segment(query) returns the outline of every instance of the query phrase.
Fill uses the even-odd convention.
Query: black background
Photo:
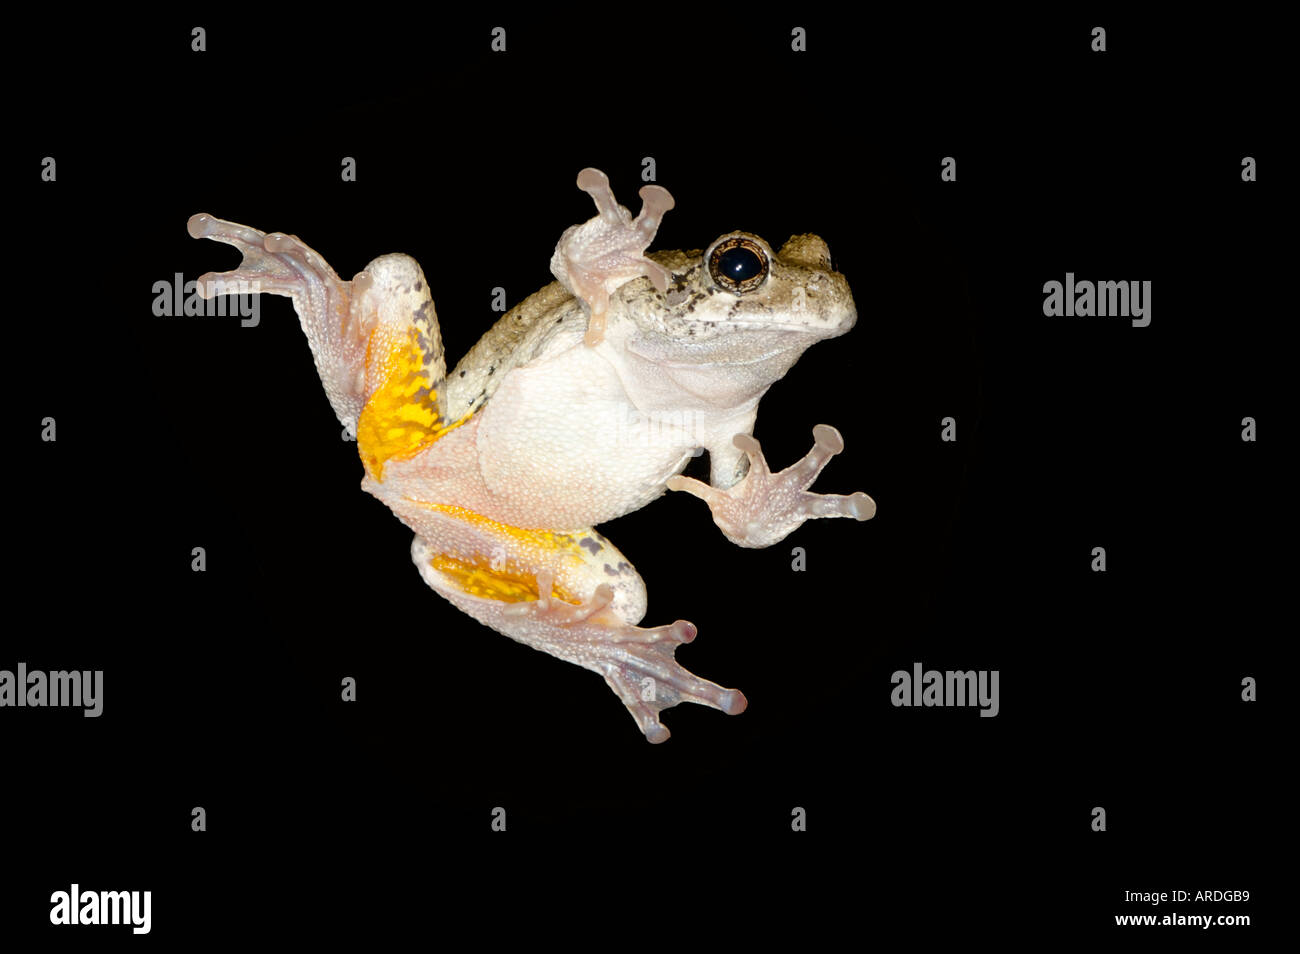
[[[1278,128],[1285,128],[1268,24],[1141,23],[1108,15],[863,21],[739,10],[706,16],[424,19],[377,10],[305,22],[226,14],[70,31],[52,23],[25,36],[45,67],[12,91],[9,181],[24,223],[11,250],[8,405],[19,413],[9,464],[11,612],[0,669],[104,669],[104,716],[25,708],[0,711],[8,893],[0,897],[2,930],[98,944],[131,937],[125,929],[49,928],[49,893],[69,887],[153,890],[153,944],[298,931],[315,938],[465,924],[489,940],[536,903],[535,935],[574,939],[604,914],[642,938],[680,935],[679,908],[726,934],[788,916],[820,938],[841,917],[855,925],[848,942],[901,931],[911,936],[1188,937],[1198,929],[1115,928],[1125,890],[1250,890],[1251,904],[1176,911],[1251,914],[1255,925],[1214,935],[1238,945],[1264,932],[1278,788],[1281,565],[1268,541],[1282,532],[1282,322]],[[681,663],[749,697],[741,717],[686,705],[665,714],[672,740],[650,747],[602,680],[481,628],[425,587],[409,560],[409,531],[357,487],[362,470],[325,400],[289,300],[264,296],[256,329],[229,318],[155,318],[152,283],[235,266],[237,252],[185,234],[195,211],[302,236],[345,278],[385,251],[412,253],[429,276],[451,364],[491,325],[494,285],[514,303],[551,280],[546,264],[561,231],[593,214],[575,173],[596,165],[634,211],[643,156],[677,200],[652,248],[697,248],[738,227],[770,240],[817,231],[853,289],[860,317],[850,334],[812,348],[761,403],[756,435],[775,468],[806,453],[815,423],[836,425],[848,442],[814,489],[874,496],[874,521],[814,521],[767,551],[731,547],[699,501],[676,493],[602,528],[647,580],[650,626],[685,617],[700,627]],[[927,668],[1000,670],[1001,713],[892,707],[890,674],[919,660]],[[1042,316],[1043,283],[1070,271],[1079,279],[1152,281],[1152,322]],[[807,26],[809,53],[788,52],[794,24]],[[508,28],[508,54],[488,52],[493,25]],[[1260,702],[1240,701],[1242,677],[1260,680]],[[339,702],[342,677],[358,679],[358,703]],[[1107,53],[1088,50],[1096,24],[1109,28]],[[1244,155],[1259,160],[1260,182],[1240,181]],[[341,157],[357,158],[358,182],[339,181]],[[189,51],[194,24],[207,27],[207,53]],[[57,158],[57,183],[39,181],[42,157]],[[1259,442],[1239,440],[1244,416],[1259,421]],[[38,440],[43,417],[58,420],[58,442]],[[957,158],[958,181],[940,182],[942,157]],[[791,547],[806,548],[808,572],[791,572]],[[193,806],[207,809],[208,832],[189,830]],[[938,440],[945,416],[957,418],[958,442]],[[793,807],[807,809],[808,832],[789,831]],[[1090,571],[1092,547],[1106,547],[1107,573]],[[508,833],[489,830],[495,806],[507,809]],[[193,546],[207,549],[207,572],[190,571]],[[1107,809],[1107,832],[1091,831],[1093,807]]]

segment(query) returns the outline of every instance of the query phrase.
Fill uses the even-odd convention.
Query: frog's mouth
[[[834,326],[828,324],[823,326],[804,324],[779,324],[761,320],[747,321],[731,319],[727,322],[738,330],[755,331],[792,332],[821,339],[828,336],[819,332],[834,330]]]
[[[812,344],[826,336],[809,330],[808,326],[774,326],[768,322],[743,323],[746,334],[739,337],[727,334],[700,339],[668,338],[653,336],[628,339],[627,350],[664,367],[688,368],[697,366],[722,364],[737,366],[758,364],[782,355],[790,355],[792,361]]]

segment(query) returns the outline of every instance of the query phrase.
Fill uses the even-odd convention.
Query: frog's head
[[[845,334],[856,322],[856,309],[846,278],[832,270],[828,245],[814,234],[793,235],[777,253],[758,235],[737,230],[720,236],[704,251],[652,253],[648,256],[672,271],[672,281],[662,294],[645,282],[632,282],[621,290],[622,303],[638,329],[626,344],[630,350],[683,365],[746,365],[769,382],[783,375],[805,349],[820,340]]]
[[[737,230],[720,236],[704,251],[650,253],[649,257],[672,270],[672,282],[662,294],[648,288],[648,282],[626,290],[631,315],[642,328],[675,337],[705,340],[735,332],[791,332],[811,339],[808,343],[846,333],[856,322],[856,309],[846,279],[832,269],[828,246],[818,235],[793,235],[777,253],[758,235]]]
[[[856,321],[856,309],[845,278],[831,269],[830,251],[825,241],[813,233],[792,236],[776,254],[762,238],[745,232],[732,232],[718,238],[702,255],[703,271],[710,287],[733,299],[723,320],[741,326],[802,332],[818,338],[835,337],[848,331]]]

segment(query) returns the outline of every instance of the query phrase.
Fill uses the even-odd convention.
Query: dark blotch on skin
[[[417,281],[414,286],[414,292],[419,292],[423,289],[422,281],[418,280]]]
[[[604,570],[606,574],[615,576],[619,575],[617,570],[612,566],[608,564],[604,564]]]
[[[580,541],[580,546],[588,549],[591,553],[595,554],[599,552],[603,549],[603,546],[595,540],[589,538],[585,538]]]

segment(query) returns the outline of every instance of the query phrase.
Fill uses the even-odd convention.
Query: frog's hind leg
[[[670,735],[659,719],[660,711],[690,701],[736,715],[747,707],[744,695],[693,675],[674,660],[677,647],[696,638],[696,626],[683,620],[647,629],[636,626],[646,608],[645,584],[614,546],[592,529],[558,534],[510,528],[454,508],[440,508],[445,518],[441,525],[420,521],[426,536],[416,535],[411,555],[426,583],[458,607],[492,629],[527,645],[601,674],[625,705],[650,743],[664,742]]]
[[[197,282],[202,298],[225,294],[268,293],[291,298],[309,343],[323,387],[341,423],[359,441],[359,449],[372,472],[379,472],[388,456],[409,453],[446,427],[438,392],[446,372],[440,332],[428,285],[418,263],[408,255],[387,254],[373,260],[349,282],[341,279],[321,256],[294,235],[268,233],[201,213],[189,218],[189,235],[235,246],[244,256],[239,269],[202,275]]]
[[[211,239],[237,248],[243,257],[240,267],[231,271],[206,273],[197,280],[199,293],[204,299],[226,294],[267,293],[291,298],[310,346],[321,381],[340,422],[352,431],[365,401],[364,380],[358,372],[364,369],[368,330],[362,312],[354,307],[354,282],[343,281],[320,255],[295,236],[265,232],[203,213],[191,216],[186,227],[191,237]],[[356,276],[364,283],[364,272]]]

